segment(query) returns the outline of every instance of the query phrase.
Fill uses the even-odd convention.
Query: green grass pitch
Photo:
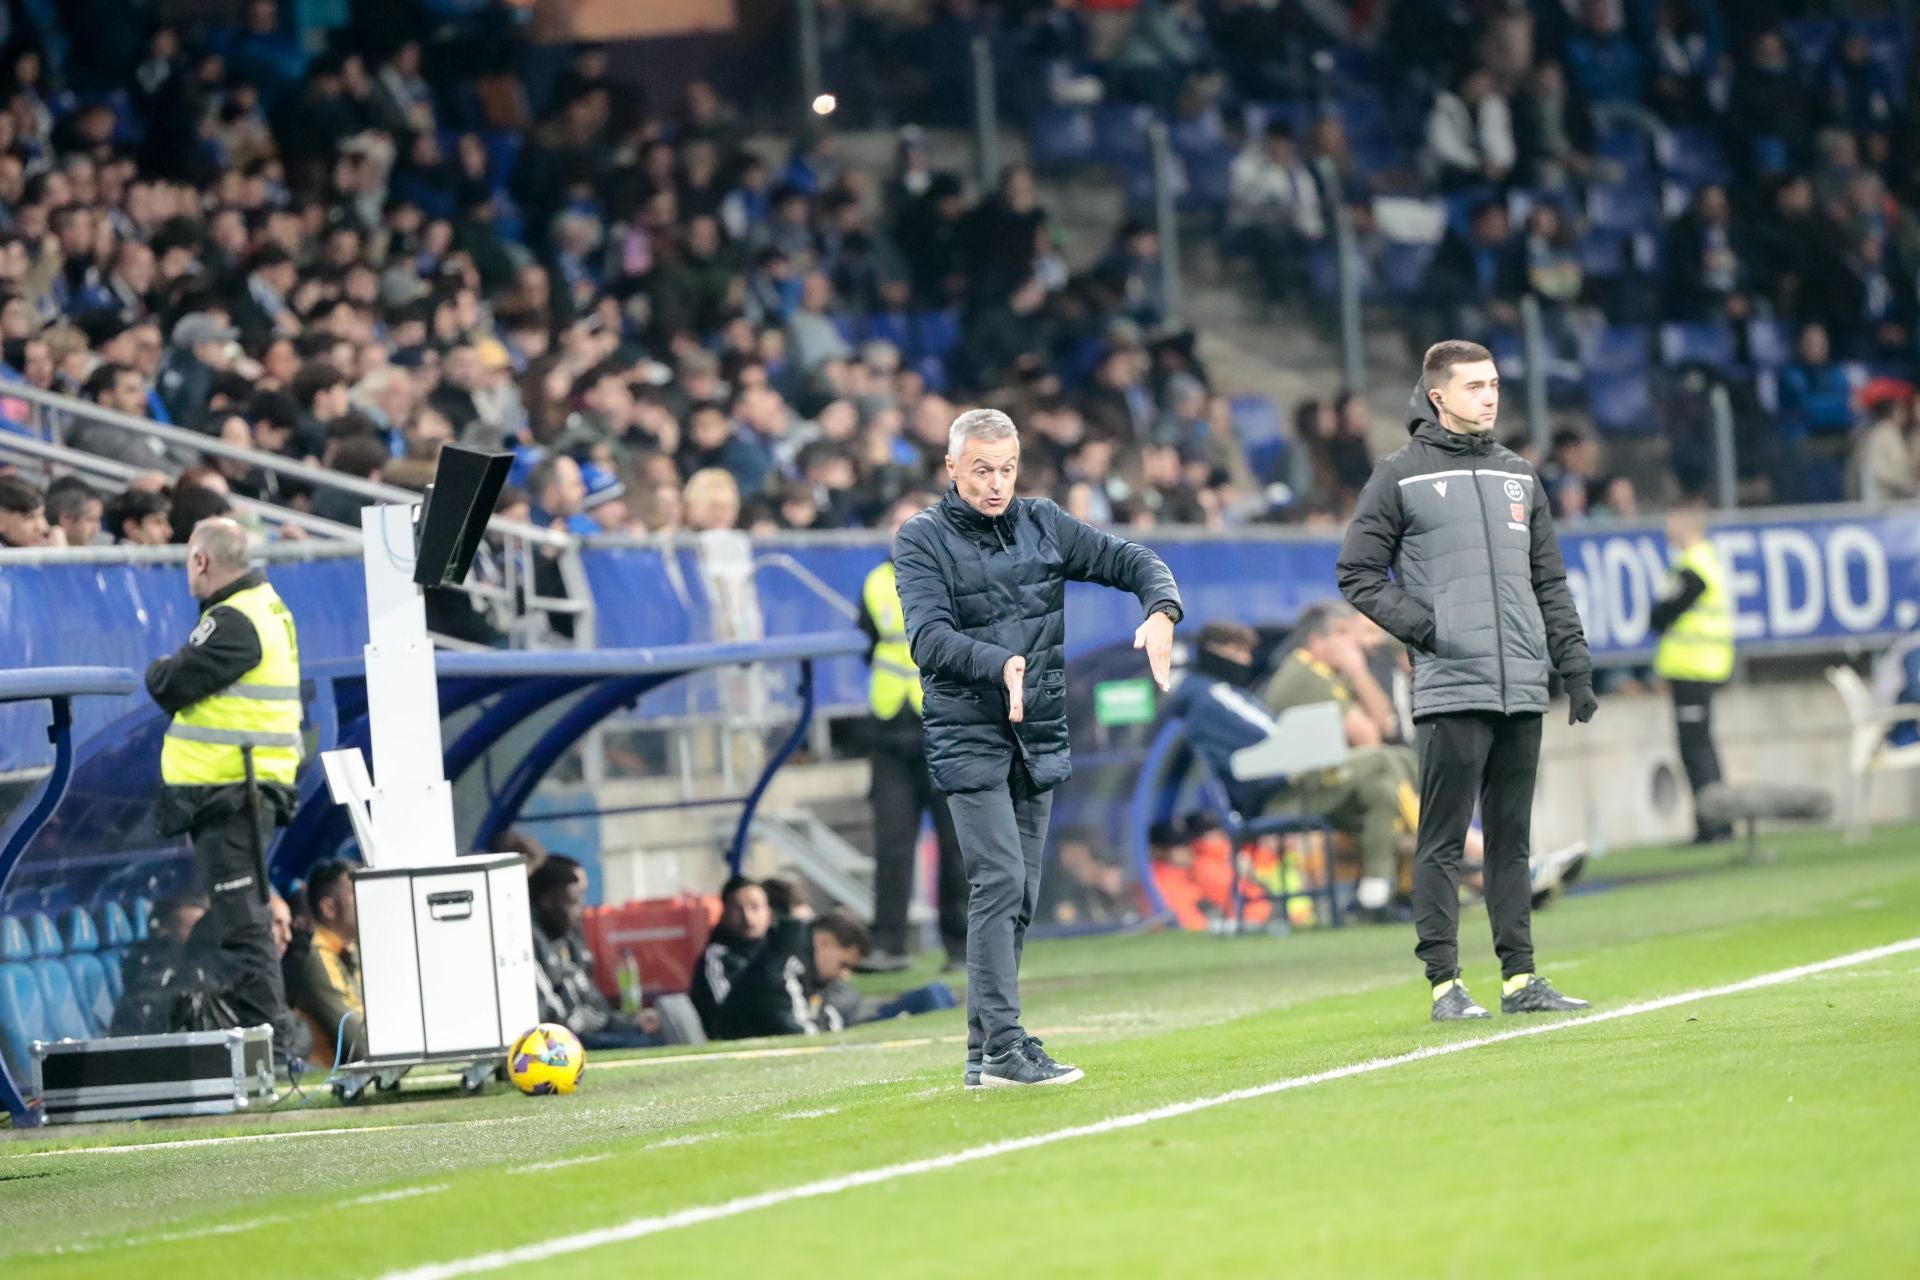
[[[0,1145],[0,1265],[8,1279],[148,1276],[378,1277],[447,1263],[423,1276],[541,1271],[568,1276],[978,1276],[1006,1268],[1031,1276],[1920,1276],[1920,949],[1793,981],[1475,1047],[1163,1118],[933,1167],[913,1163],[1496,1033],[1519,1021],[1432,1027],[1407,928],[1351,929],[1285,939],[1162,935],[1034,945],[1027,958],[1027,1022],[1089,1079],[1061,1090],[963,1092],[960,1013],[895,1022],[757,1057],[597,1054],[578,1096],[529,1100],[504,1089],[474,1100],[422,1087],[346,1110],[326,1102],[228,1122],[10,1134]],[[1722,852],[1645,851],[1607,858],[1589,872],[1606,890],[1576,895],[1535,918],[1544,973],[1603,1012],[1920,937],[1920,832],[1899,828],[1851,849],[1829,834],[1777,839],[1778,862],[1729,868]],[[1499,994],[1482,913],[1463,918],[1468,982],[1491,1007]],[[687,1212],[904,1163],[908,1168],[798,1199],[778,1195],[713,1216]],[[627,1224],[610,1242],[553,1242]]]

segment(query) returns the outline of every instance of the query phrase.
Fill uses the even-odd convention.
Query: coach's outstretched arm
[[[1389,576],[1398,554],[1405,527],[1400,485],[1388,467],[1377,468],[1361,493],[1337,560],[1336,581],[1344,598],[1402,643],[1431,653],[1435,644],[1436,622],[1432,610],[1415,599]]]
[[[920,670],[965,683],[999,685],[1007,661],[1021,656],[1004,647],[976,640],[962,633],[955,625],[947,574],[942,570],[937,552],[924,540],[912,521],[902,529],[895,542],[896,580],[908,629],[910,654]]]
[[[1174,578],[1162,559],[1147,546],[1098,530],[1074,517],[1049,500],[1041,505],[1053,517],[1056,542],[1062,549],[1063,569],[1069,581],[1081,581],[1128,591],[1140,600],[1146,619],[1135,635],[1134,648],[1146,650],[1154,680],[1164,692],[1170,688],[1172,627],[1183,617],[1183,607]],[[1165,624],[1155,620],[1164,616]]]

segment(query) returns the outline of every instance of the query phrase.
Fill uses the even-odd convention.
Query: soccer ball
[[[564,1026],[544,1022],[524,1033],[509,1050],[507,1062],[510,1081],[522,1092],[531,1096],[573,1093],[585,1069],[585,1051],[577,1037]]]

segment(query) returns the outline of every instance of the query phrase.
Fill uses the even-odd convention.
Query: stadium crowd
[[[0,79],[0,381],[82,397],[102,407],[368,479],[418,487],[446,441],[517,450],[521,460],[503,508],[524,502],[534,521],[578,533],[835,528],[875,523],[901,492],[939,484],[947,425],[966,403],[1002,404],[1032,427],[1028,487],[1111,523],[1215,522],[1262,505],[1222,398],[1211,394],[1190,334],[1164,323],[1154,232],[1129,222],[1094,270],[1068,271],[1030,171],[1016,166],[976,199],[955,175],[933,171],[911,133],[884,191],[841,162],[830,131],[800,137],[784,157],[748,148],[739,116],[703,82],[658,106],[608,74],[605,51],[587,46],[533,95],[408,34],[335,30],[316,53],[275,0],[250,0],[235,27],[155,26],[99,49],[20,23]],[[194,519],[224,510],[235,495],[355,522],[357,498],[97,421],[76,420],[60,439],[132,469],[128,495],[69,491],[106,504],[102,538],[137,541],[183,540]],[[43,493],[44,535],[28,492],[0,491],[9,544],[92,540]],[[44,432],[54,416],[18,398],[0,400],[5,426]]]
[[[1552,392],[1615,439],[1667,437],[1676,490],[1704,492],[1713,467],[1704,387],[1724,382],[1735,406],[1742,499],[1751,502],[1910,498],[1917,490],[1912,410],[1920,335],[1920,134],[1907,103],[1915,44],[1907,6],[1870,0],[1144,0],[1119,5],[1027,0],[945,6],[994,36],[996,57],[1013,63],[1037,156],[1061,165],[1093,161],[1120,167],[1136,197],[1151,190],[1149,162],[1132,123],[1143,108],[1165,118],[1182,173],[1181,200],[1282,298],[1333,297],[1337,211],[1352,214],[1368,296],[1401,308],[1415,355],[1438,336],[1485,340],[1511,372],[1520,369],[1522,298],[1542,308]],[[867,19],[834,27],[844,65],[882,68],[944,28],[910,8],[871,0],[846,5]],[[1556,484],[1556,512],[1571,518],[1620,503],[1622,485],[1606,476]],[[907,101],[942,88],[883,73],[876,80]]]

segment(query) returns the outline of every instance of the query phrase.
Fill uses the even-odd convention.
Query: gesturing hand
[[[1156,684],[1163,693],[1170,690],[1171,655],[1174,626],[1172,618],[1164,612],[1155,612],[1146,619],[1135,632],[1133,648],[1146,650],[1151,673]]]
[[[1026,668],[1026,659],[1022,656],[1016,656],[1007,660],[1003,667],[1003,680],[1007,688],[1009,700],[1009,719],[1011,723],[1019,724],[1024,719],[1024,676]]]
[[[1598,700],[1594,693],[1590,684],[1578,684],[1568,686],[1569,708],[1569,725],[1576,725],[1590,723],[1598,708]]]

